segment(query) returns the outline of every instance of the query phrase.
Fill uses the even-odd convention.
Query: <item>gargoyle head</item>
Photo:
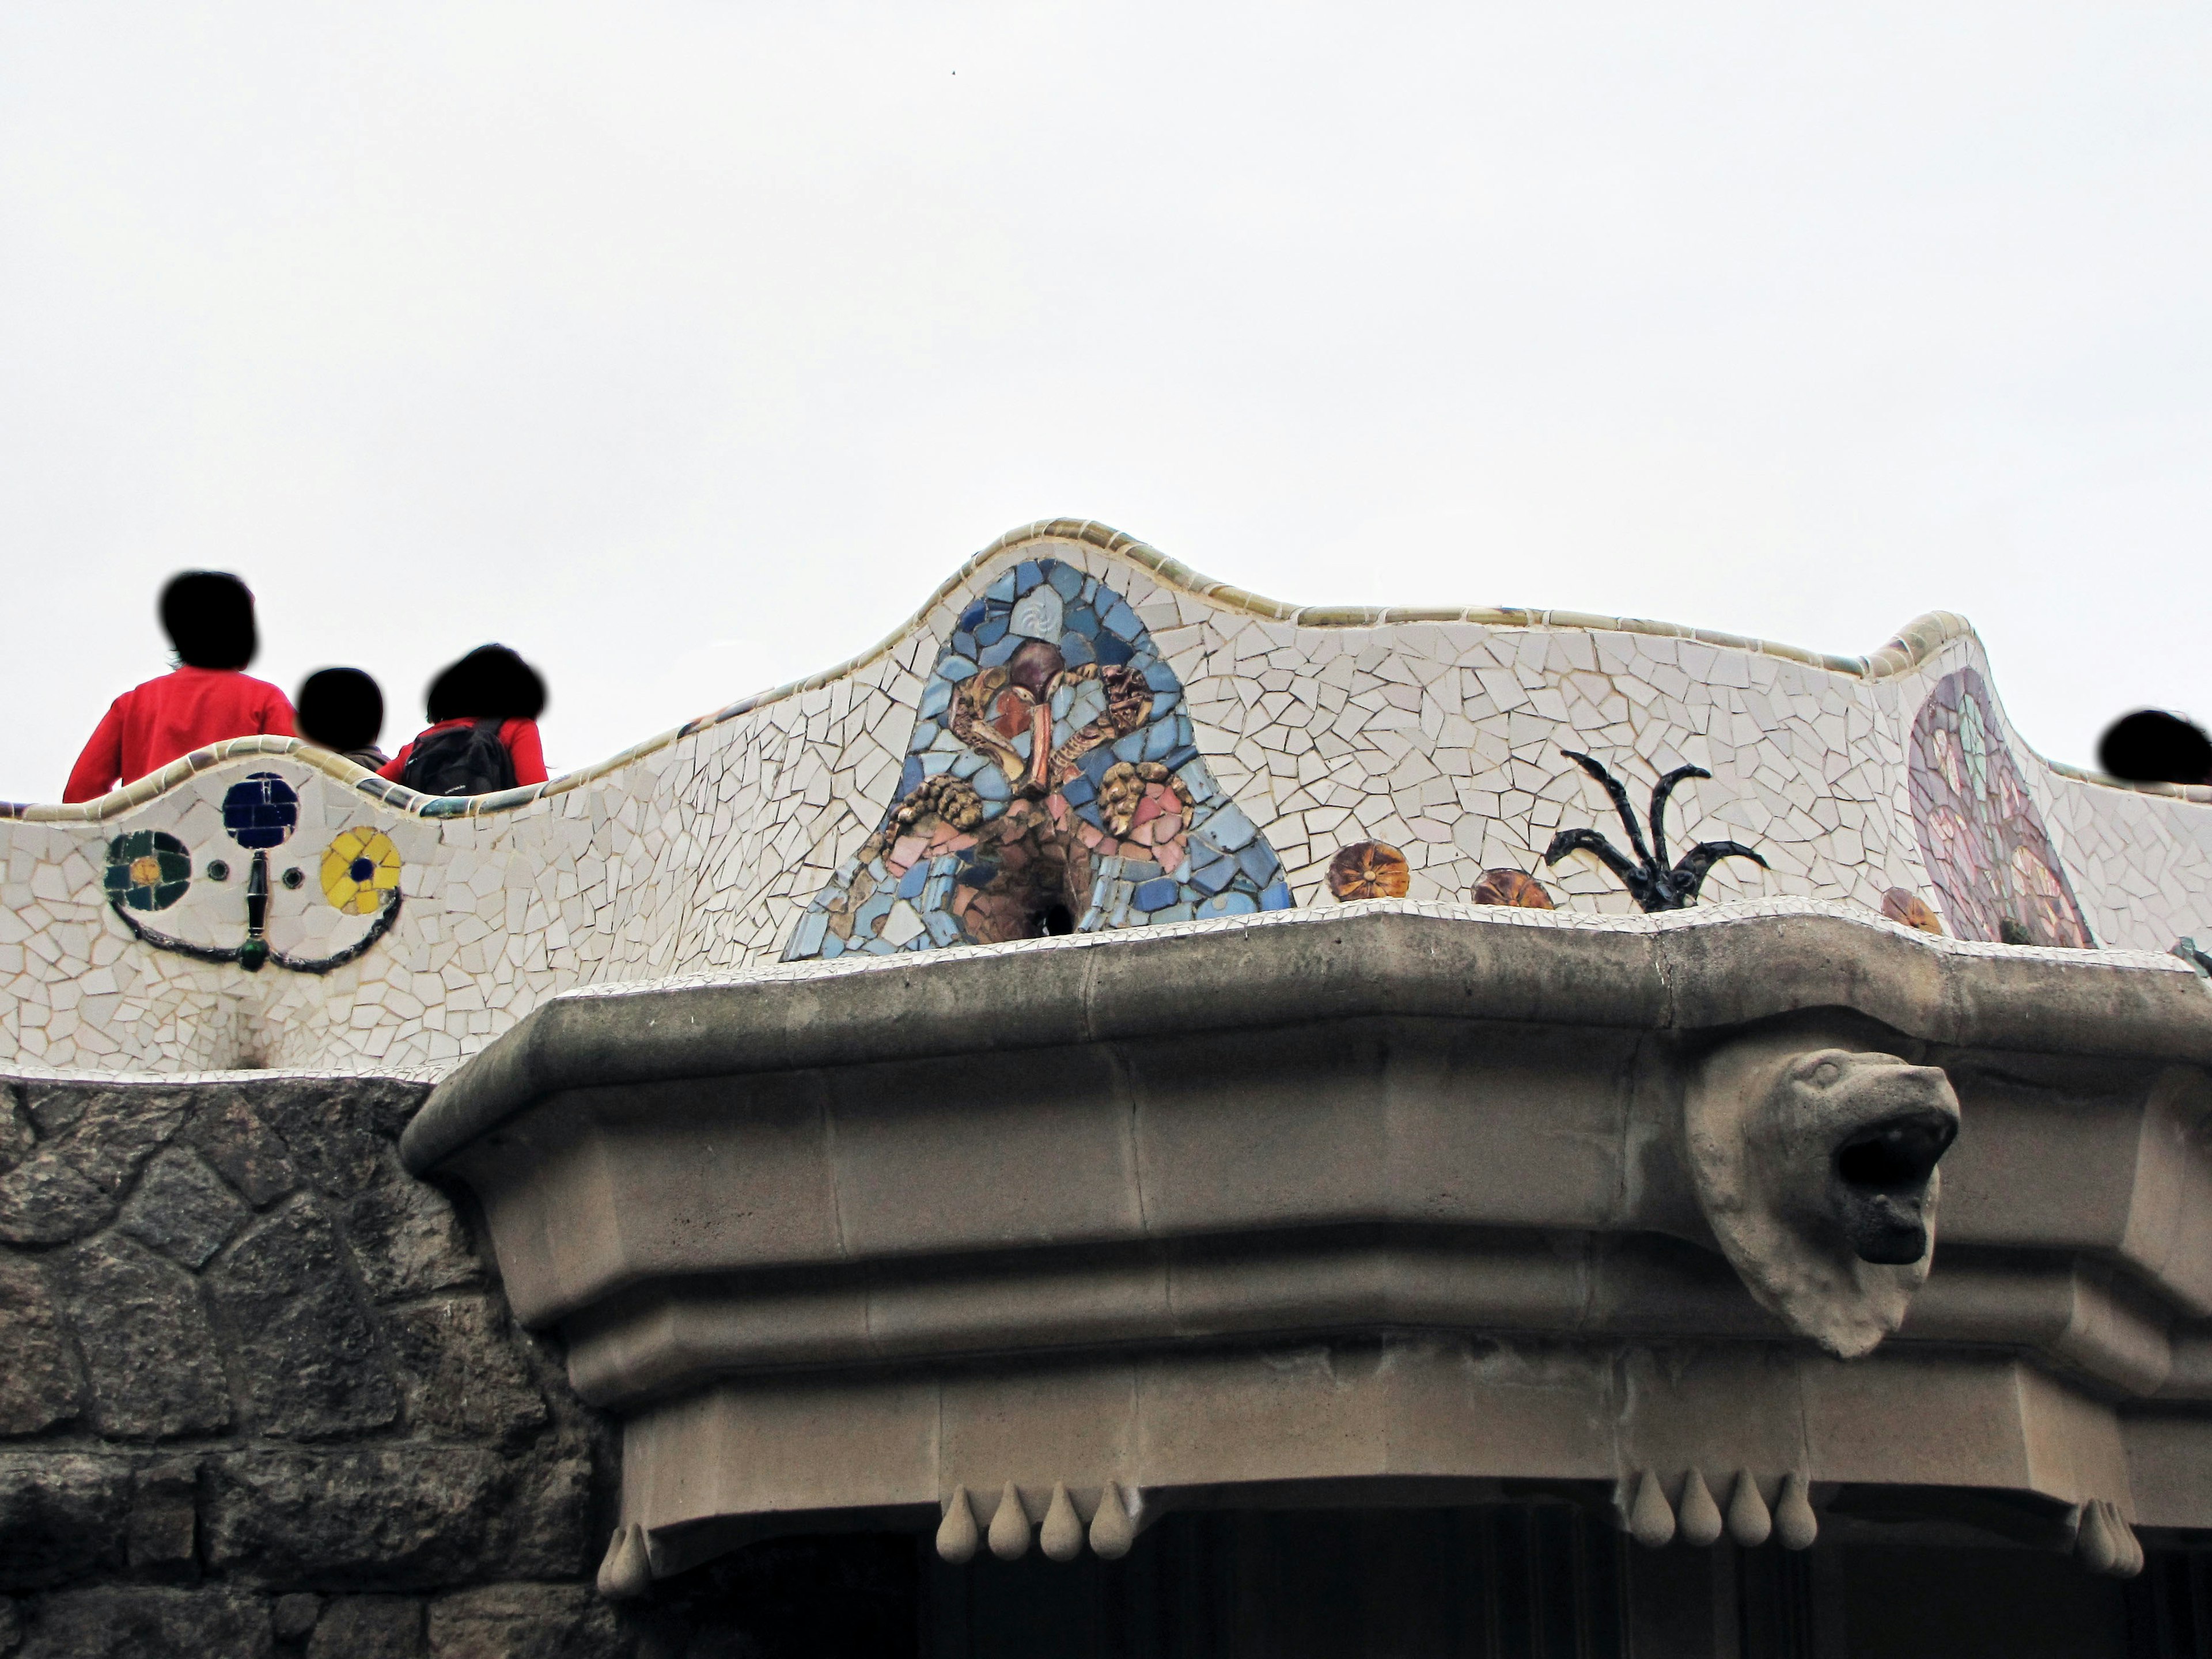
[[[1959,1103],[1944,1073],[1887,1054],[1808,1046],[1803,1036],[1741,1039],[1707,1057],[1685,1097],[1685,1142],[1698,1198],[1723,1249],[1755,1297],[1797,1331],[1844,1358],[1866,1353],[1898,1327],[1929,1267],[1940,1185],[1937,1163],[1959,1131]]]

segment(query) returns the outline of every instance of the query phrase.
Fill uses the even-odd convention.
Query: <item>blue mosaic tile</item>
[[[1224,856],[1212,858],[1201,862],[1194,860],[1189,878],[1192,885],[1204,895],[1217,895],[1235,878],[1238,867],[1236,859]]]
[[[801,955],[814,956],[821,951],[829,920],[827,912],[820,910],[810,910],[801,920],[793,940],[793,949]]]
[[[1257,913],[1260,902],[1252,896],[1243,892],[1231,891],[1217,895],[1200,902],[1196,912],[1199,918],[1206,919],[1235,915]]]
[[[1199,833],[1202,838],[1225,852],[1235,852],[1249,843],[1258,834],[1256,828],[1240,809],[1231,804],[1219,808]]]
[[[1024,936],[1040,931],[1050,908],[1070,911],[1080,930],[1117,928],[1207,914],[1231,914],[1289,902],[1279,862],[1249,819],[1223,793],[1195,747],[1181,685],[1123,596],[1071,566],[1049,559],[1020,562],[966,607],[915,701],[915,722],[892,802],[861,854],[823,885],[792,935],[786,959],[928,949]],[[924,931],[897,946],[878,934],[895,903],[908,907]],[[896,933],[914,926],[903,911]]]
[[[1178,884],[1164,878],[1146,881],[1137,887],[1132,898],[1135,908],[1149,913],[1158,912],[1176,902],[1180,896]]]
[[[1237,854],[1237,864],[1255,883],[1263,886],[1277,878],[1280,874],[1279,862],[1264,842],[1256,841],[1244,847]]]

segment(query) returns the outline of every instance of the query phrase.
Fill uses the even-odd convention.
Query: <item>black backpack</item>
[[[502,721],[497,719],[482,719],[415,740],[399,780],[406,787],[430,796],[467,796],[485,794],[516,787],[513,759],[499,735]]]

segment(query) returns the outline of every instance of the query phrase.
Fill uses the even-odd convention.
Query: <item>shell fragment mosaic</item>
[[[1955,618],[1925,618],[1869,659],[1833,658],[1651,623],[1543,612],[1304,612],[1207,583],[1146,547],[1094,526],[1065,520],[1020,532],[985,550],[882,647],[813,680],[732,706],[592,771],[477,800],[428,800],[288,738],[247,738],[199,753],[88,807],[0,807],[0,1046],[18,1065],[170,1072],[247,1065],[390,1072],[448,1068],[551,995],[577,988],[853,959],[1156,927],[1260,924],[1267,913],[1362,901],[1492,907],[1468,914],[1644,926],[1643,907],[1825,901],[1985,948],[2168,949],[2212,934],[2212,811],[2204,791],[2124,789],[2048,765],[2008,730],[1978,642]]]

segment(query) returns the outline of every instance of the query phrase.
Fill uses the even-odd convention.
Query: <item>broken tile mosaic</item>
[[[784,957],[796,961],[1124,928],[1286,908],[1293,902],[1279,859],[1255,823],[1220,789],[1196,745],[1181,684],[1121,594],[1072,565],[1050,558],[1019,561],[963,611],[925,681],[892,804],[872,835],[835,873],[798,922]]]
[[[1967,667],[1941,679],[1922,705],[1912,726],[1910,770],[1911,799],[1921,849],[1952,931],[1961,938],[1992,942],[2087,948],[2092,937],[2021,773],[1996,727],[1986,686],[1978,672]]]
[[[1883,928],[1912,921],[1903,893],[1958,934],[1943,950],[2005,951],[2008,935],[2158,953],[2212,933],[2212,788],[2117,787],[2043,759],[2008,729],[1978,641],[1956,617],[1923,617],[1865,659],[1832,657],[1662,624],[1523,611],[1301,611],[1219,586],[1103,526],[1065,520],[1018,531],[977,556],[890,640],[851,662],[705,715],[606,764],[494,798],[432,802],[273,737],[216,745],[87,807],[0,805],[0,1048],[19,1066],[173,1072],[240,1065],[433,1073],[453,1066],[550,997],[689,975],[861,972],[916,950],[1099,948],[1133,929],[1290,925],[1334,911],[1331,871],[1346,849],[1374,843],[1403,860],[1404,897],[1363,899],[1504,926],[1666,927],[1673,911],[1644,916],[1621,878],[1589,855],[1541,863],[1561,831],[1590,828],[1633,855],[1601,786],[1562,752],[1584,753],[1636,788],[1686,765],[1669,821],[1760,854],[1713,865],[1696,902],[1723,915],[1823,906]],[[260,972],[243,962],[255,854],[262,855]],[[205,953],[151,945],[133,925]]]

